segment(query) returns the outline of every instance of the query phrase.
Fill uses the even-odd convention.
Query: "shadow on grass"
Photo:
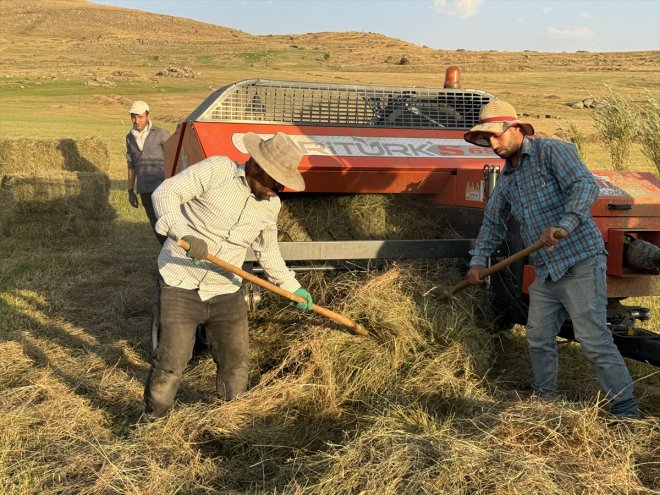
[[[58,143],[56,147],[58,151],[62,154],[64,169],[72,171],[101,172],[101,170],[92,162],[81,154],[76,140],[71,138],[62,138]]]
[[[71,392],[88,398],[93,406],[104,409],[119,423],[128,423],[136,421],[143,409],[142,396],[127,392],[127,387],[134,388],[133,380],[143,384],[149,365],[150,324],[153,304],[157,297],[156,288],[157,268],[156,259],[160,248],[145,217],[144,223],[115,222],[115,236],[87,238],[62,237],[51,240],[27,240],[8,238],[0,250],[3,267],[0,282],[3,305],[0,315],[0,326],[6,328],[0,336],[0,342],[16,341],[37,368],[46,369],[64,383]],[[202,398],[208,394],[194,387],[185,394]]]
[[[495,347],[497,351],[494,363],[489,375],[490,379],[495,382],[500,390],[515,393],[527,389],[532,380],[532,373],[523,326],[516,325],[512,330],[503,332],[498,335],[499,341]],[[558,392],[568,400],[576,402],[592,402],[603,398],[604,394],[597,381],[595,374],[577,342],[568,341],[560,338],[558,342],[559,363],[558,382]],[[660,416],[660,374],[655,367],[632,360],[625,360],[635,383],[635,395],[644,414]]]

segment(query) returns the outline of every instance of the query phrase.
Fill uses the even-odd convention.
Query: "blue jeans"
[[[610,400],[610,410],[616,417],[638,417],[637,403],[633,396],[633,388],[631,376],[606,324],[606,308],[607,302],[605,278],[606,259],[604,255],[598,255],[573,265],[562,278],[556,282],[536,279],[529,289],[530,303],[526,333],[533,374],[532,388],[542,394],[555,393],[557,385],[558,362],[556,338],[564,321],[569,317],[572,321],[576,340],[580,343],[582,351],[591,364],[598,381]]]
[[[216,392],[221,399],[230,400],[248,389],[248,339],[247,306],[242,288],[234,293],[219,295],[202,302],[197,291],[171,287],[161,282],[160,295],[160,308],[161,326],[159,339],[155,354],[145,385],[144,397],[146,406],[144,411],[154,416],[162,416],[172,405],[186,365],[192,357],[197,325],[205,324],[206,340],[209,345],[211,354],[216,365]]]

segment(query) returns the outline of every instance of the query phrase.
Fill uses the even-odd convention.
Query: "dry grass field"
[[[124,136],[131,125],[126,111],[132,99],[148,100],[156,124],[172,130],[215,88],[241,79],[259,78],[384,85],[441,86],[448,64],[463,68],[463,87],[485,90],[511,102],[544,136],[558,135],[562,119],[576,124],[587,137],[587,164],[594,170],[612,169],[588,110],[571,109],[569,102],[604,95],[605,84],[636,103],[643,103],[646,90],[660,100],[660,52],[614,53],[573,53],[505,52],[439,51],[372,33],[315,33],[287,36],[254,36],[234,29],[74,0],[0,0],[3,15],[0,39],[0,139],[23,139],[40,153],[2,155],[0,174],[63,168],[59,175],[88,174],[114,215],[104,217],[103,234],[75,223],[74,210],[32,211],[30,215],[43,215],[41,227],[15,226],[17,234],[2,237],[0,253],[0,492],[10,495],[55,494],[424,494],[660,494],[660,377],[658,369],[628,360],[644,417],[638,422],[612,424],[590,369],[575,343],[561,344],[560,398],[542,401],[521,390],[531,377],[522,329],[492,336],[481,292],[466,290],[455,304],[439,304],[428,292],[447,289],[459,281],[462,274],[449,262],[391,263],[381,269],[332,275],[306,274],[304,280],[319,303],[366,324],[371,336],[359,339],[316,316],[303,315],[268,295],[251,315],[251,390],[236,402],[222,403],[214,399],[214,364],[206,354],[191,361],[171,415],[155,423],[141,423],[142,389],[149,362],[149,325],[155,294],[157,244],[142,210],[133,210],[126,202]],[[628,166],[629,170],[655,171],[635,142]],[[632,302],[655,309],[648,327],[660,332],[659,298],[643,298]],[[192,77],[164,77],[169,67],[189,70]],[[389,205],[361,205],[376,211]],[[69,214],[72,224],[60,223]]]

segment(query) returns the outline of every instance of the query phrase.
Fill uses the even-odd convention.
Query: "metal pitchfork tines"
[[[254,275],[220,259],[212,255],[207,255],[205,259],[215,265],[243,278],[287,299],[294,302],[306,302],[306,299],[296,295]],[[368,332],[365,327],[346,317],[323,307],[313,304],[311,310],[316,313],[326,317],[348,328],[357,335],[366,336]],[[190,245],[186,241],[180,240],[176,243],[186,251],[190,250]]]
[[[508,257],[483,271],[480,277],[482,280],[515,262],[522,259],[544,247],[546,245],[541,241],[539,241],[534,244]],[[437,299],[440,301],[444,301],[472,284],[468,281],[464,280],[448,291],[446,291]],[[557,231],[554,236],[555,238],[559,240],[565,237],[564,231]]]

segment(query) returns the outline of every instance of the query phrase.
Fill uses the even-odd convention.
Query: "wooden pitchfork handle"
[[[293,302],[308,302],[305,298],[292,293],[235,266],[212,255],[207,255],[205,259],[219,267],[226,270],[287,299]],[[316,313],[326,317],[348,328],[356,334],[364,336],[368,335],[367,331],[363,326],[348,318],[316,304],[312,304],[311,310]],[[190,248],[190,244],[181,239],[176,243],[187,252]]]
[[[491,275],[515,262],[520,260],[544,247],[546,245],[541,241],[539,241],[534,244],[515,253],[483,271],[480,277],[482,280]],[[450,290],[443,293],[438,299],[440,301],[444,300],[461,291],[472,284],[468,280],[464,280],[455,286]],[[564,230],[555,232],[554,237],[559,240],[565,237]]]

